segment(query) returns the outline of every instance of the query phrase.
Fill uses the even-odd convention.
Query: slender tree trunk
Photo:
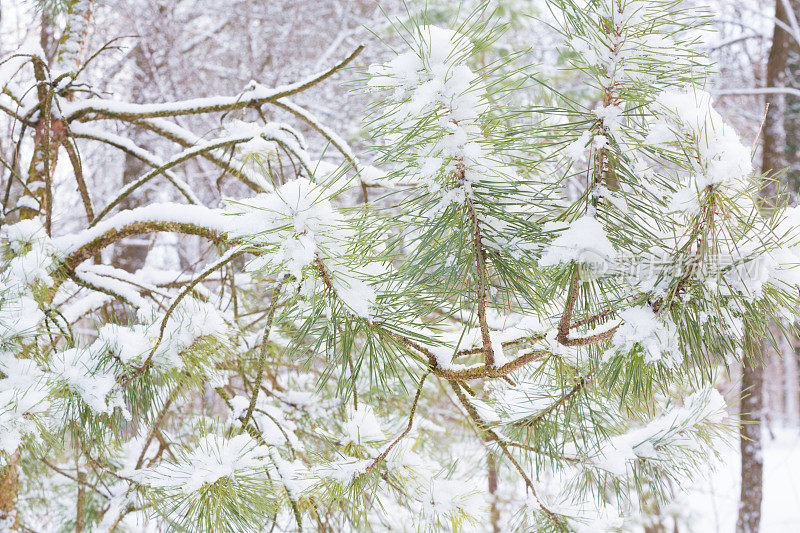
[[[800,118],[800,97],[793,95],[786,95],[786,116],[796,118],[787,121],[785,125],[786,135],[786,162],[788,167],[787,178],[788,189],[795,201],[800,200]],[[786,80],[787,86],[800,89],[800,43],[791,42],[789,48],[789,53],[786,72]],[[796,17],[800,21],[800,1],[792,0],[790,4]]]
[[[780,331],[778,337],[782,360],[785,396],[783,399],[783,406],[786,416],[786,420],[789,425],[796,426],[800,420],[800,413],[797,406],[800,405],[800,390],[798,387],[798,371],[797,360],[795,356],[795,350],[790,338]]]
[[[762,173],[772,175],[785,169],[786,165],[786,145],[787,141],[784,116],[786,112],[786,96],[782,94],[771,94],[766,96],[766,100],[768,107],[765,118],[762,136]],[[774,28],[772,44],[767,64],[766,87],[785,87],[787,80],[787,64],[789,56],[790,45],[793,41],[793,37],[776,23]],[[763,208],[769,213],[781,200],[780,185],[778,179],[764,179],[762,183],[760,193]],[[781,0],[776,0],[776,10],[775,19],[785,26],[789,24],[788,17]]]
[[[497,462],[495,457],[490,451],[487,455],[488,477],[488,488],[490,495],[490,517],[493,533],[500,533],[500,516],[499,509],[497,505],[497,494],[498,483]]]
[[[33,63],[37,95],[41,113],[35,128],[33,153],[28,174],[17,213],[19,219],[43,218],[44,225],[49,235],[52,209],[52,176],[57,160],[58,146],[63,132],[60,120],[52,120],[51,110],[52,96],[51,89],[47,83],[46,66],[42,59],[34,59]],[[4,465],[0,470],[0,527],[16,527],[16,505],[19,489],[19,474],[20,450],[4,457]],[[46,12],[42,14],[41,22],[40,39],[45,54],[51,51],[53,30],[51,17]]]
[[[115,244],[112,263],[128,272],[134,272],[144,266],[153,240],[145,236]],[[134,103],[142,103],[146,101],[145,91],[148,84],[148,72],[150,68],[142,43],[138,43],[132,51],[135,69],[131,90],[130,101]],[[147,169],[146,163],[126,152],[125,156],[121,186],[126,186],[144,174]],[[143,205],[147,205],[149,199],[147,191],[138,190],[124,198],[120,203],[120,209],[131,209]],[[137,144],[147,148],[144,136],[131,131],[130,136]]]
[[[740,417],[741,491],[737,529],[737,533],[758,533],[760,529],[763,488],[762,420],[763,416],[763,356],[766,346],[762,345],[762,332],[767,324],[748,324],[744,342],[745,354],[743,365],[742,388],[743,397]],[[784,125],[785,95],[775,94],[766,96],[768,108],[764,123],[762,153],[762,171],[764,175],[773,174],[785,168],[785,155],[786,135]],[[766,86],[771,87],[783,87],[786,83],[786,70],[791,36],[776,23],[767,65]],[[764,179],[760,189],[760,201],[766,215],[780,203],[780,187],[777,179]],[[776,20],[787,26],[788,18],[781,0],[776,0]],[[768,317],[755,317],[764,321]]]
[[[745,355],[743,364],[742,387],[742,396],[740,418],[741,484],[741,490],[737,528],[737,533],[758,533],[760,529],[761,513],[761,506],[763,494],[762,476],[763,472],[762,433],[761,423],[763,416],[763,369],[761,341],[758,334],[748,327],[745,336]]]
[[[86,478],[86,472],[82,470],[78,464],[77,476],[78,484],[77,490],[78,490],[76,506],[76,518],[75,533],[82,533],[85,528],[85,522],[86,492],[85,488]]]
[[[7,458],[7,464],[0,471],[0,528],[12,526],[16,523],[16,503],[18,492],[20,451],[18,450]]]

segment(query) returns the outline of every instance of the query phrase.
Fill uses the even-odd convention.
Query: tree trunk
[[[783,407],[785,414],[786,423],[791,426],[797,426],[800,421],[800,411],[798,411],[798,405],[800,405],[800,388],[798,388],[798,369],[794,346],[792,344],[790,337],[780,331],[778,337],[782,360],[783,372],[783,379],[785,394],[783,401]]]
[[[787,176],[788,189],[795,201],[800,200],[800,120],[788,120],[785,125],[786,135],[786,163],[788,167]],[[800,89],[800,43],[792,43],[789,47],[786,75],[787,86]],[[793,95],[786,95],[786,112],[788,117],[800,117],[800,97]],[[796,17],[800,21],[800,1],[792,0],[790,4]]]
[[[741,490],[737,528],[737,533],[758,533],[760,529],[762,499],[763,495],[762,476],[763,471],[762,432],[761,422],[763,413],[763,378],[762,349],[760,336],[748,326],[745,336],[745,355],[743,363],[741,413],[740,418],[741,484]]]
[[[784,119],[786,111],[786,96],[782,94],[772,94],[765,96],[768,107],[764,122],[762,138],[762,172],[765,176],[769,174],[773,175],[786,168],[786,144],[787,140]],[[787,79],[786,73],[792,36],[776,23],[773,34],[772,44],[767,64],[766,87],[785,87]],[[762,183],[760,193],[763,208],[768,211],[774,208],[781,200],[779,183],[777,179],[764,179]],[[788,16],[781,0],[776,0],[776,10],[775,19],[784,25],[788,26]]]
[[[500,533],[500,515],[497,503],[498,474],[497,469],[497,462],[495,457],[490,451],[487,454],[488,480],[488,488],[490,496],[490,518],[493,533]]]
[[[148,237],[142,236],[117,243],[114,247],[112,263],[116,266],[130,272],[135,272],[144,266],[153,240]],[[148,63],[142,43],[137,43],[131,54],[134,59],[135,70],[131,90],[130,101],[134,103],[142,103],[146,101],[145,92],[148,82]],[[147,169],[146,163],[126,152],[121,186],[126,186],[143,175]],[[147,205],[149,199],[146,191],[138,190],[124,198],[120,203],[119,209],[131,209],[143,205]],[[128,136],[147,149],[144,137],[133,131]]]
[[[114,265],[133,273],[144,266],[150,249],[152,239],[146,236],[142,236],[130,239],[115,244],[112,261]],[[144,174],[147,168],[143,162],[130,154],[125,154],[124,167],[121,185],[126,186]],[[120,202],[120,209],[131,209],[143,205],[147,205],[146,198],[146,192],[139,191],[129,195]],[[136,138],[132,133],[131,137]]]
[[[19,475],[19,466],[20,452],[18,449],[16,452],[8,456],[6,465],[0,471],[0,528],[5,527],[13,527],[16,523],[16,502],[18,493]]]
[[[19,220],[42,218],[46,231],[50,235],[52,206],[52,176],[57,161],[58,147],[64,132],[62,121],[52,118],[51,107],[53,96],[51,87],[47,83],[46,66],[42,58],[33,58],[33,64],[37,95],[41,115],[36,124],[32,157],[23,193],[17,204],[17,215]],[[19,485],[19,476],[20,448],[6,457],[5,465],[0,470],[0,526],[12,528],[16,526],[16,507]],[[52,20],[45,10],[41,19],[40,40],[45,54],[51,44],[52,30]]]
[[[748,324],[744,343],[745,355],[743,363],[742,390],[743,395],[740,418],[741,489],[737,533],[758,533],[760,529],[763,488],[762,423],[763,415],[763,352],[765,348],[761,333],[766,326],[766,317],[754,317],[762,324]],[[762,171],[764,175],[773,174],[785,168],[785,155],[786,135],[784,127],[785,95],[773,94],[766,97],[768,107],[764,123],[762,153]],[[766,86],[771,87],[783,87],[786,83],[786,70],[791,36],[775,23],[772,44],[767,65]],[[760,203],[765,215],[781,202],[779,182],[775,179],[764,179],[760,188]],[[776,20],[787,26],[788,18],[781,0],[776,0]]]

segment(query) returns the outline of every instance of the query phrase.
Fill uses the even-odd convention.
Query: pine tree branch
[[[421,395],[424,383],[430,372],[430,371],[424,373],[421,379],[412,403],[410,410],[409,419],[405,430],[380,454],[376,458],[366,469],[366,471],[370,471],[377,465],[386,458],[392,449],[404,438],[409,434],[413,426],[413,421],[416,411],[419,399]]]
[[[467,210],[469,214],[472,227],[473,246],[473,250],[476,262],[477,278],[478,316],[482,336],[484,360],[487,367],[493,367],[495,356],[491,341],[490,332],[486,316],[488,293],[488,286],[486,276],[486,252],[481,243],[481,233],[479,223],[472,200],[468,197],[466,201]],[[462,182],[465,177],[465,171],[463,163],[459,163],[460,167],[456,178],[457,182]]]
[[[156,168],[162,166],[163,162],[155,155],[136,145],[127,138],[89,127],[83,124],[73,124],[70,129],[72,137],[94,140],[108,145],[118,149],[125,153],[145,163],[151,167]],[[191,204],[203,204],[192,191],[188,184],[186,183],[176,175],[165,168],[162,173],[167,179],[181,194]],[[204,157],[207,154],[199,154]]]
[[[284,280],[275,287],[272,294],[265,326],[261,340],[258,363],[256,373],[255,382],[248,407],[245,415],[242,421],[243,426],[249,421],[255,408],[262,381],[266,358],[269,336],[278,302],[278,297],[283,285],[287,280],[285,277]]]
[[[188,149],[196,144],[197,139],[177,134],[183,129],[162,119],[142,119],[144,120],[132,121],[131,123],[165,138]],[[247,186],[247,187],[256,192],[263,192],[263,187],[248,177],[246,173],[232,165],[230,162],[207,151],[198,154],[202,157],[215,165],[225,173],[230,174]]]
[[[161,320],[158,337],[147,357],[139,367],[129,376],[122,381],[121,388],[125,388],[129,383],[139,376],[149,367],[156,352],[160,346],[163,340],[167,323],[170,317],[184,297],[190,293],[197,284],[214,272],[239,256],[243,254],[246,250],[239,248],[228,251],[216,261],[207,267],[188,284],[175,298],[165,313]]]
[[[113,198],[97,215],[90,224],[90,228],[94,226],[108,214],[112,209],[118,205],[129,195],[134,191],[145,184],[153,178],[178,165],[198,155],[203,152],[225,147],[232,146],[249,140],[250,136],[242,136],[234,138],[225,138],[205,144],[201,146],[196,146],[181,153],[154,169],[126,185]],[[193,196],[189,199],[190,203],[197,203],[197,198]]]
[[[589,385],[591,381],[594,371],[590,371],[585,376],[581,377],[567,393],[550,406],[531,419],[522,420],[514,423],[514,426],[523,426],[532,428],[542,421],[545,417],[553,412],[563,405]]]
[[[484,440],[495,441],[523,479],[526,485],[527,489],[531,491],[539,506],[546,515],[554,524],[559,529],[563,529],[563,525],[560,518],[546,506],[540,498],[532,481],[528,475],[513,455],[509,450],[503,438],[490,428],[486,428],[477,411],[459,388],[460,384],[455,381],[449,381],[449,384],[467,413],[469,418],[478,429],[480,433],[484,433]]]
[[[113,227],[70,252],[61,262],[60,267],[70,272],[83,262],[98,253],[103,249],[121,240],[135,235],[139,235],[162,232],[169,232],[200,236],[208,239],[218,244],[224,244],[228,241],[227,236],[217,229],[210,227],[204,227],[194,223],[184,222],[177,222],[166,220],[142,220],[123,225],[119,227]]]
[[[90,221],[94,219],[94,212],[90,194],[84,178],[82,166],[79,154],[76,147],[73,143],[72,139],[67,139],[62,145],[67,153],[72,167],[78,190],[80,194],[88,220]]]

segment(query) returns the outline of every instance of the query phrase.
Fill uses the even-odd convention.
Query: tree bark
[[[495,457],[492,452],[488,452],[487,455],[488,479],[488,488],[490,496],[490,519],[493,533],[500,533],[500,515],[497,503],[498,474],[497,469],[497,462]]]
[[[42,58],[33,58],[33,64],[37,97],[39,101],[41,116],[38,120],[35,127],[33,153],[23,195],[28,202],[17,210],[18,219],[22,220],[43,217],[46,230],[50,233],[52,202],[52,175],[57,161],[58,147],[63,131],[63,126],[60,120],[54,120],[51,114],[52,90],[46,82],[46,66]],[[0,526],[16,528],[16,505],[19,487],[20,448],[12,454],[7,454],[5,464],[0,470]],[[53,32],[52,19],[45,9],[41,17],[40,40],[43,50],[47,55]]]
[[[112,264],[132,273],[137,271],[144,266],[152,244],[152,238],[139,237],[122,243],[118,243],[114,246]],[[148,84],[148,73],[150,69],[142,42],[136,44],[131,54],[134,59],[135,70],[132,82],[130,101],[134,103],[144,103],[146,99],[145,91]],[[124,164],[121,185],[124,187],[144,174],[147,168],[144,162],[128,153],[125,153]],[[145,190],[139,190],[123,199],[119,205],[120,209],[131,209],[148,203],[150,194]],[[131,131],[129,137],[142,146],[148,148],[144,136],[138,135],[136,131]]]
[[[800,421],[800,411],[797,410],[800,403],[800,389],[798,386],[798,371],[797,360],[794,347],[789,336],[782,332],[778,332],[779,345],[781,358],[782,358],[783,380],[785,395],[783,399],[783,407],[786,423],[792,426],[797,426]]]
[[[787,176],[788,189],[796,203],[800,198],[800,119],[787,120],[785,125],[786,133],[786,162],[788,167]],[[800,43],[791,43],[789,49],[786,73],[786,81],[788,86],[800,89]],[[788,117],[800,117],[800,97],[792,95],[786,95],[786,112]],[[797,19],[800,20],[800,1],[792,0],[790,4]]]
[[[786,145],[787,139],[784,119],[786,111],[786,94],[770,94],[765,96],[768,107],[764,122],[762,137],[762,171],[764,175],[776,173],[786,168]],[[771,87],[785,87],[787,83],[787,65],[789,57],[790,45],[793,41],[793,37],[777,23],[774,27],[772,43],[767,63],[766,86]],[[779,180],[775,179],[764,179],[761,184],[760,195],[763,208],[768,211],[774,209],[781,200]],[[781,0],[776,0],[775,19],[788,28],[788,15]]]
[[[737,533],[758,533],[760,529],[763,492],[763,476],[762,431],[761,422],[763,418],[763,353],[767,347],[763,342],[761,333],[764,329],[767,317],[754,317],[756,323],[748,324],[744,342],[745,356],[743,362],[742,391],[743,395],[740,418],[741,486]],[[762,138],[762,175],[774,174],[785,167],[786,134],[784,121],[786,99],[784,94],[771,94],[766,96],[767,107]],[[786,72],[791,36],[776,23],[767,65],[766,87],[782,87],[786,85]],[[764,179],[761,184],[759,198],[762,210],[766,215],[781,202],[779,182],[775,179]],[[788,17],[781,0],[776,0],[775,19],[788,26]]]
[[[86,472],[81,470],[78,464],[77,476],[78,484],[77,490],[78,490],[76,510],[76,518],[75,533],[81,533],[85,530],[86,492],[85,488],[86,478]]]
[[[16,523],[16,502],[18,493],[20,449],[8,456],[6,465],[0,471],[0,527],[13,527]]]
[[[736,533],[758,533],[760,528],[763,487],[762,481],[763,473],[762,432],[761,422],[763,417],[763,379],[762,346],[758,335],[748,326],[745,336],[745,355],[743,363],[741,413],[740,418],[741,484],[741,491]]]

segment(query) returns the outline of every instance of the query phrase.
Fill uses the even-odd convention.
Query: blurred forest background
[[[432,23],[447,24],[472,10],[478,0],[181,0],[104,0],[94,2],[85,27],[81,51],[84,62],[103,49],[87,66],[85,75],[101,96],[133,102],[157,102],[240,92],[252,79],[266,86],[279,86],[315,72],[362,44],[366,47],[356,61],[358,67],[380,62],[396,36],[390,33],[388,19],[425,9]],[[703,40],[717,71],[707,90],[716,98],[715,106],[753,146],[755,161],[760,163],[762,150],[771,149],[781,163],[772,170],[796,202],[800,180],[800,0],[698,0],[683,3],[713,9],[713,23]],[[763,483],[762,531],[787,532],[800,529],[800,341],[775,334],[776,344],[763,346],[764,364],[742,388],[742,372],[738,367],[718,385],[732,405],[745,396],[745,408],[756,420],[763,408],[764,472],[740,472],[740,445],[732,439],[715,474],[697,482],[690,497],[674,503],[692,509],[697,531],[734,531],[740,496],[740,479],[744,478],[746,499]],[[359,119],[367,103],[354,93],[359,73],[347,68],[332,79],[298,95],[297,102],[340,133],[357,151],[361,137]],[[498,15],[511,27],[493,54],[529,49],[530,60],[544,70],[557,71],[561,60],[554,52],[554,38],[536,18],[546,8],[542,0],[495,0]],[[146,266],[174,270],[194,269],[207,251],[199,241],[161,234],[115,245],[112,252],[118,265],[133,273]],[[4,0],[0,1],[0,52],[4,56],[29,40],[38,40],[47,54],[56,48],[58,21],[36,1]],[[83,150],[84,174],[91,190],[109,193],[142,174],[147,165],[141,160],[96,142]],[[193,191],[210,205],[243,186],[238,180],[225,179],[217,166],[201,158],[192,158],[171,170],[199,186]],[[79,193],[55,177],[54,233],[69,231],[83,214]],[[117,132],[153,153],[166,157],[175,147],[163,137],[147,130]],[[153,181],[126,200],[133,206],[146,202],[175,200],[178,193]],[[19,126],[5,119],[0,125],[0,155],[9,161]],[[215,132],[221,125],[203,114],[177,119],[193,132]],[[311,153],[325,153],[328,141],[306,125]],[[562,79],[563,86],[580,95],[581,79]],[[288,117],[290,112],[273,107],[271,121]],[[764,129],[767,106],[772,118]],[[2,179],[5,191],[8,177],[4,171]],[[361,194],[371,193],[368,182]]]

